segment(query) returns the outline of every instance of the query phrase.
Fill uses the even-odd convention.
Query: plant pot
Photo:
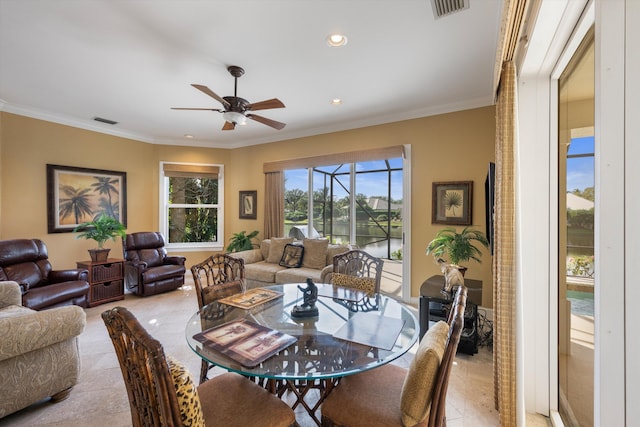
[[[103,262],[107,261],[110,250],[111,249],[108,248],[104,249],[89,249],[88,251],[92,262]]]

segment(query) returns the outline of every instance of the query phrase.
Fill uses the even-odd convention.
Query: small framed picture
[[[257,219],[257,191],[239,191],[239,215],[240,219]]]
[[[460,181],[458,182],[434,182],[432,189],[432,224],[461,225],[470,225],[472,222],[472,199],[473,181]]]

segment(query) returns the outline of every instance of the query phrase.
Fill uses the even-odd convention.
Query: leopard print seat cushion
[[[333,273],[331,280],[334,285],[358,289],[366,292],[369,297],[375,294],[376,283],[374,278],[370,278],[358,277],[350,275],[339,273]]]
[[[204,418],[199,397],[198,398],[197,388],[191,376],[182,363],[169,356],[167,360],[170,371],[175,387],[182,420],[184,426],[201,427],[205,426]]]

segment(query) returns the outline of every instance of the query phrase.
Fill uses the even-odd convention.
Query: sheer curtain
[[[516,93],[515,65],[510,61],[504,62],[496,110],[496,189],[494,231],[495,244],[494,248],[493,271],[494,292],[493,296],[494,318],[494,395],[496,408],[499,412],[501,425],[516,425],[516,351],[515,328],[516,323],[515,214],[514,152],[516,128],[515,121]]]
[[[284,173],[280,171],[265,172],[265,215],[264,234],[263,238],[266,239],[273,237],[282,237],[284,233]]]
[[[493,292],[494,324],[494,348],[493,357],[495,406],[499,413],[500,425],[513,426],[517,425],[516,324],[517,317],[516,294],[516,223],[515,151],[517,130],[517,90],[516,63],[520,53],[521,41],[526,40],[522,35],[525,18],[531,12],[532,2],[525,0],[505,0],[501,24],[501,34],[495,69],[496,105],[496,135],[495,152],[496,174],[494,225]]]

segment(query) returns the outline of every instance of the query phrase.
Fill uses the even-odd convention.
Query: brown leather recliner
[[[87,306],[89,289],[88,276],[88,271],[84,269],[53,270],[48,258],[47,246],[40,239],[14,239],[0,241],[0,281],[16,281],[21,287],[23,306],[36,310],[45,309],[68,305],[77,305],[83,308]]]
[[[184,266],[186,258],[181,256],[167,256],[164,239],[160,232],[138,232],[136,233],[128,234],[122,239],[123,249],[123,255],[125,259],[125,282],[127,287],[132,293],[142,296],[146,296],[174,290],[184,284],[185,266]]]

